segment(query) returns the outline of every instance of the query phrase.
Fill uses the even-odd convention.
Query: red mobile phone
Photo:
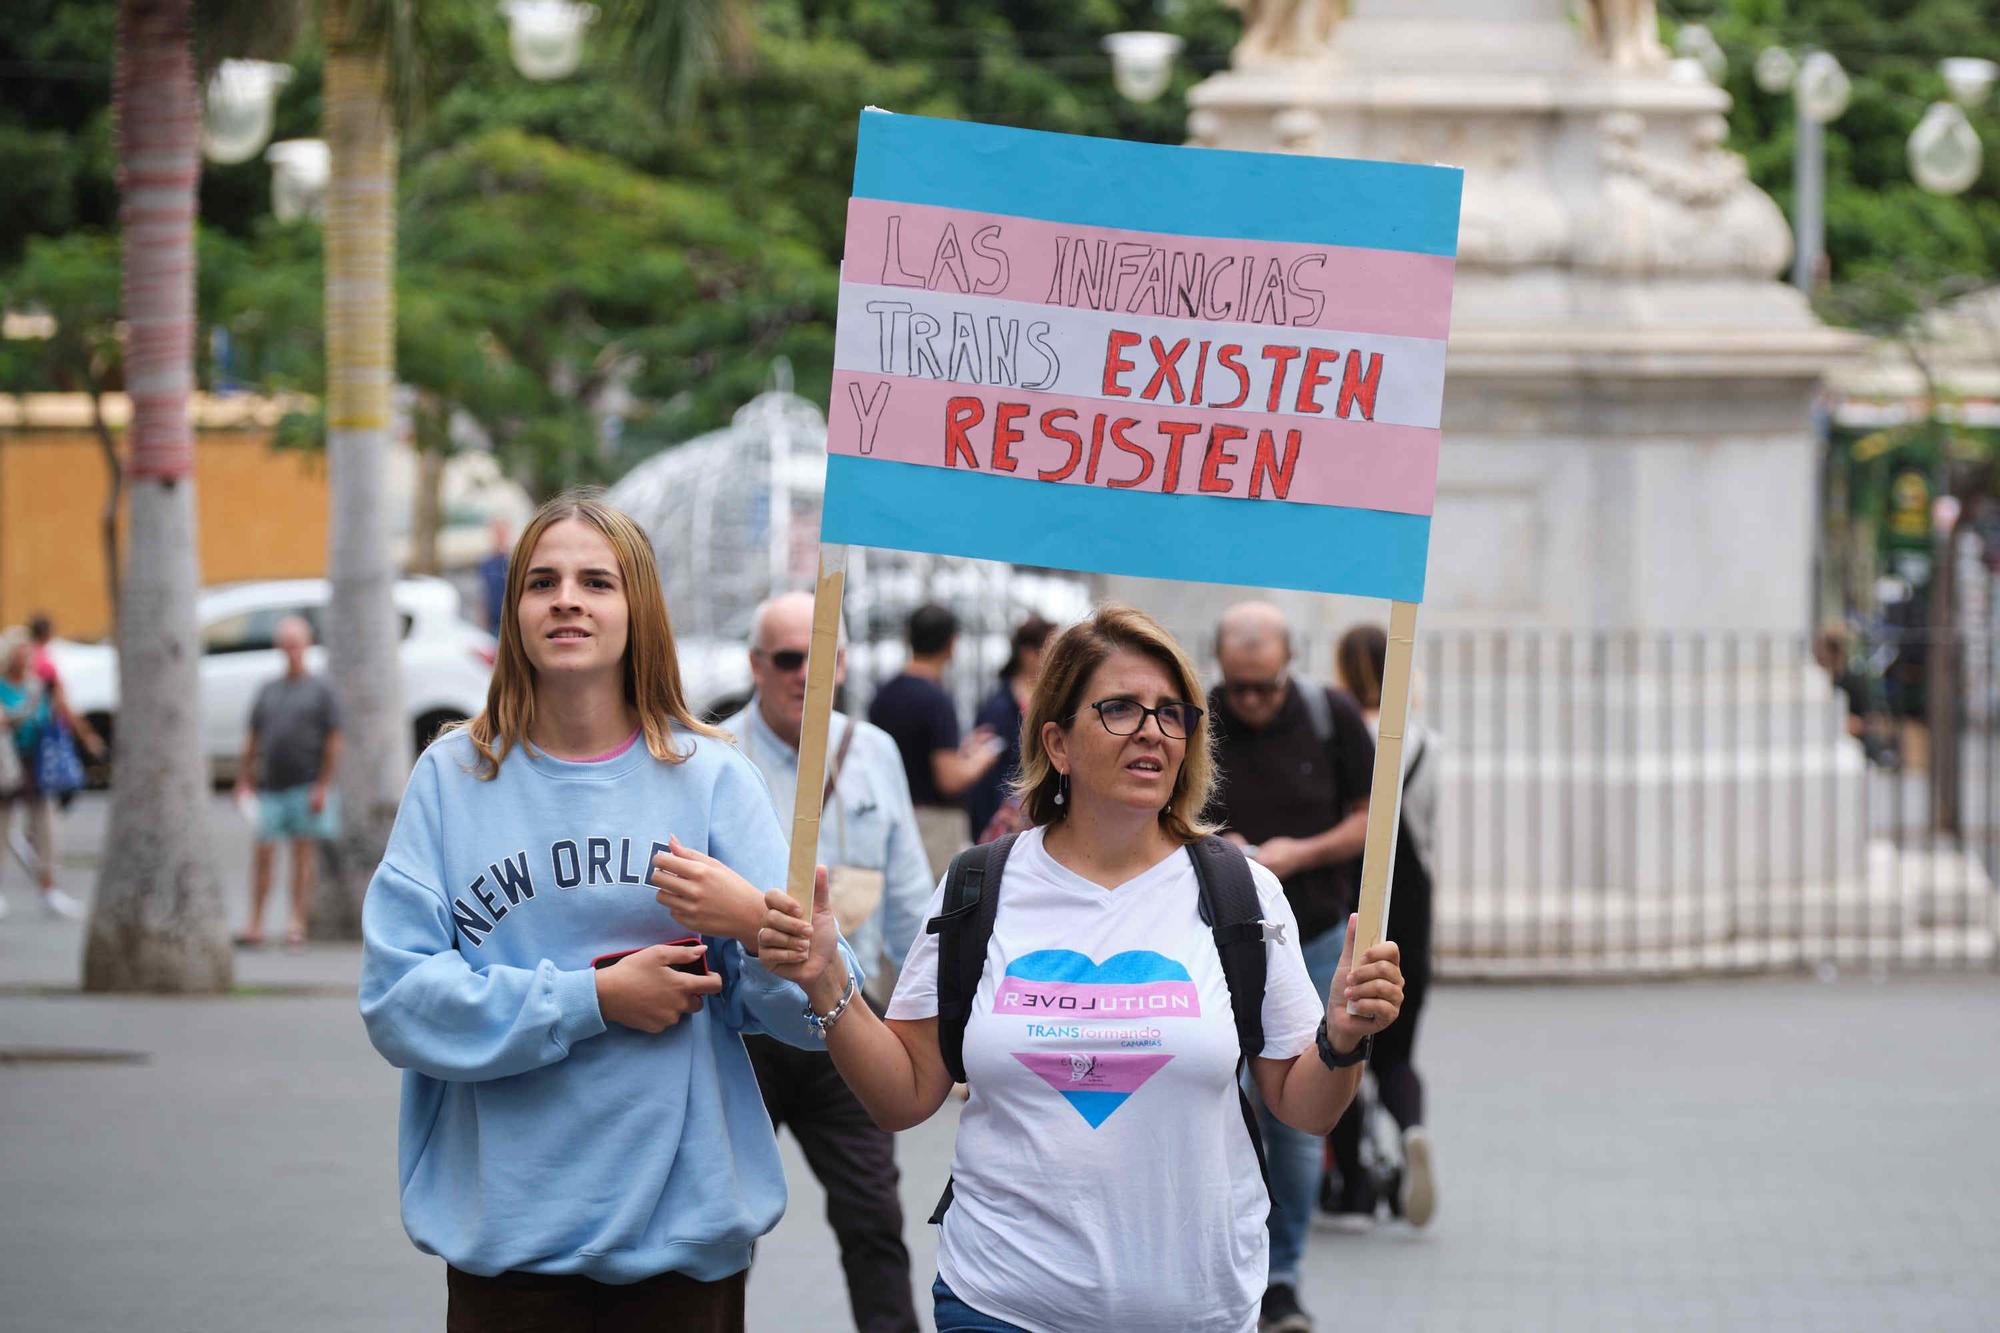
[[[602,969],[644,949],[632,949],[600,955],[592,960],[592,968]],[[706,975],[705,954],[690,961],[671,965],[672,969],[699,976]],[[703,942],[697,937],[686,937],[681,939],[662,942],[668,944],[687,946],[696,946]]]

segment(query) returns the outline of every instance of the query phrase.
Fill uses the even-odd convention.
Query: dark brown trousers
[[[508,1272],[484,1278],[448,1266],[447,1333],[744,1333],[746,1272],[706,1283],[673,1271],[631,1284],[606,1284],[584,1276]]]

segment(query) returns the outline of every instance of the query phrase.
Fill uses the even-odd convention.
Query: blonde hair
[[[523,530],[510,555],[499,627],[499,649],[484,711],[463,726],[479,756],[478,777],[493,779],[511,748],[525,741],[534,719],[536,673],[526,653],[518,622],[518,606],[530,560],[543,534],[557,523],[577,520],[603,535],[616,555],[628,608],[628,635],[624,664],[624,697],[637,711],[647,750],[662,762],[677,763],[688,757],[673,746],[672,729],[719,738],[724,733],[695,719],[686,701],[672,629],[651,544],[633,519],[602,501],[595,490],[571,490],[545,503]]]
[[[1079,711],[1087,706],[1082,694],[1096,668],[1117,651],[1131,651],[1152,659],[1164,669],[1184,701],[1201,708],[1205,701],[1193,664],[1176,640],[1152,616],[1129,606],[1106,604],[1088,619],[1066,629],[1047,649],[1043,669],[1023,718],[1021,742],[1021,770],[1013,787],[1032,823],[1045,826],[1064,817],[1067,808],[1055,802],[1061,777],[1050,760],[1041,736],[1047,723],[1067,729],[1077,724]],[[1161,827],[1180,843],[1192,844],[1216,829],[1201,818],[1217,784],[1210,720],[1205,711],[1185,743],[1185,753],[1169,800],[1159,815]]]

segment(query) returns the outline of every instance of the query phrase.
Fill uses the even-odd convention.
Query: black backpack
[[[995,921],[1004,867],[1019,833],[958,852],[948,868],[941,913],[927,923],[926,931],[939,936],[937,991],[940,1052],[953,1080],[964,1083],[963,1035],[980,982]],[[1211,835],[1188,847],[1196,871],[1201,919],[1210,926],[1230,995],[1239,1044],[1239,1073],[1263,1048],[1262,1008],[1266,981],[1265,923],[1247,858],[1239,847]],[[1247,1130],[1268,1188],[1268,1170],[1256,1115],[1239,1079],[1239,1098]],[[949,1179],[929,1222],[941,1223],[954,1194]]]

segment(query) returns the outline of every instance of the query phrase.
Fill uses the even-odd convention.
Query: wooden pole
[[[1384,672],[1355,943],[1355,956],[1383,940],[1389,906],[1402,791],[1403,745],[1407,719],[1417,603],[1398,601],[1392,603]]]
[[[813,893],[827,756],[827,746],[839,643],[840,614],[845,580],[846,546],[825,544],[821,549],[807,667],[807,687],[799,749],[799,760],[786,891],[810,911]]]

